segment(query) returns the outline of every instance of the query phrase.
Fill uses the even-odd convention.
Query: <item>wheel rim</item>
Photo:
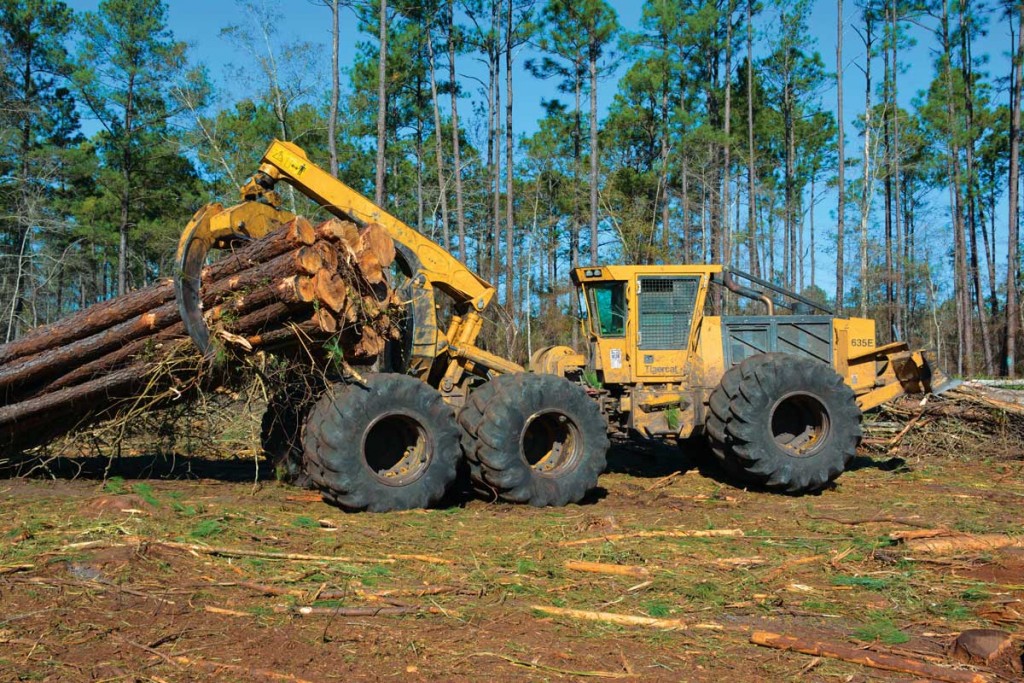
[[[798,392],[787,395],[778,400],[772,408],[770,426],[774,442],[788,454],[797,457],[808,457],[817,453],[825,446],[830,430],[830,420],[828,412],[823,403],[814,395]]]
[[[410,413],[401,412],[383,415],[374,420],[364,433],[362,447],[363,464],[379,481],[392,486],[405,486],[420,478],[427,471],[433,452],[433,443],[428,431],[418,417]]]
[[[546,476],[555,476],[576,467],[582,455],[582,437],[578,428],[568,415],[556,410],[538,412],[529,418],[524,428],[521,440],[523,457],[529,465],[536,473]]]

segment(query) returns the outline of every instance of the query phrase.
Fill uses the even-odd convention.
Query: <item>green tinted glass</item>
[[[606,282],[587,285],[590,301],[590,307],[596,318],[600,336],[622,337],[625,333],[626,306],[625,301],[625,282]]]

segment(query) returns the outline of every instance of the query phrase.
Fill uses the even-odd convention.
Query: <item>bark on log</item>
[[[94,305],[51,324],[37,328],[17,340],[0,346],[0,365],[82,339],[151,310],[174,299],[174,287],[172,279],[164,279],[155,284]],[[267,236],[229,254],[204,270],[203,276],[206,281],[218,280],[242,271],[303,245],[314,245],[317,232],[305,218],[298,217]]]
[[[138,316],[154,309],[174,298],[174,288],[172,280],[162,280],[158,284],[131,292],[123,296],[96,304],[52,324],[34,329],[20,339],[0,346],[0,364],[5,364],[14,360],[41,353],[57,346],[76,341],[107,329],[113,324]]]
[[[216,281],[251,268],[256,264],[266,262],[288,251],[292,251],[301,246],[312,246],[316,239],[316,230],[303,217],[298,217],[259,240],[246,243],[221,255],[217,261],[203,270],[202,277],[204,282]]]
[[[80,364],[94,359],[144,335],[158,331],[180,319],[176,303],[168,302],[150,311],[93,335],[64,346],[49,350],[0,370],[0,394],[6,403],[12,402],[16,396],[28,394],[40,384],[57,376],[68,372]]]

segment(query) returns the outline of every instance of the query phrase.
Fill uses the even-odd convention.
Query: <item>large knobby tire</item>
[[[307,387],[287,386],[280,389],[271,396],[261,422],[261,445],[266,458],[275,469],[279,479],[302,488],[313,488],[311,479],[305,471],[303,463],[302,426],[313,406],[315,397]]]
[[[461,455],[458,426],[452,409],[435,389],[412,377],[396,374],[366,374],[362,384],[337,385],[317,402],[306,421],[303,438],[305,468],[326,501],[346,509],[378,512],[430,507],[440,501],[456,476],[456,468]]]
[[[464,433],[463,442],[475,487],[505,501],[542,506],[561,506],[579,501],[593,488],[606,465],[606,454],[610,444],[607,434],[607,426],[598,406],[579,385],[557,376],[527,373],[498,376],[472,392],[459,417]]]
[[[711,398],[705,427],[712,450],[730,472],[768,488],[794,494],[819,490],[840,475],[854,456],[861,437],[861,415],[853,392],[829,365],[809,358],[779,353],[752,356],[726,372]]]

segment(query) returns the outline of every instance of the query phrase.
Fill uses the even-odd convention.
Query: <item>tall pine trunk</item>
[[[508,0],[507,10],[505,55],[506,99],[506,205],[505,209],[506,224],[505,303],[508,313],[516,317],[519,308],[513,305],[513,290],[514,208],[514,177],[513,86],[512,52],[513,48],[513,0]]]
[[[869,11],[865,11],[865,45],[866,49],[865,80],[865,103],[864,126],[863,183],[861,200],[860,233],[860,316],[867,317],[867,306],[869,285],[868,278],[868,226],[874,186],[873,179],[871,143],[871,65],[873,40],[872,31],[872,19]]]
[[[593,41],[589,47],[588,64],[590,88],[590,119],[589,123],[590,143],[590,258],[591,264],[598,264],[598,186],[599,164],[597,105],[597,63],[599,46]]]
[[[379,13],[379,48],[378,71],[378,86],[377,137],[375,191],[375,202],[382,207],[386,197],[386,153],[387,131],[387,88],[386,77],[387,55],[387,0],[379,0],[380,4]]]
[[[730,264],[731,233],[730,214],[731,156],[731,101],[732,29],[732,0],[728,0],[726,18],[725,70],[724,121],[723,127],[724,141],[722,179],[722,223],[721,227],[722,241],[721,255],[722,263],[726,265]]]
[[[837,0],[836,80],[837,94],[837,124],[838,128],[837,141],[837,180],[838,196],[837,219],[837,235],[835,308],[837,315],[842,315],[844,307],[844,282],[845,266],[844,262],[845,218],[845,126],[843,110],[843,28],[844,24],[843,11],[843,0]]]
[[[959,149],[953,136],[956,129],[956,118],[954,100],[955,93],[952,70],[952,48],[949,21],[948,0],[942,0],[941,33],[944,63],[943,68],[947,91],[946,98],[947,130],[951,137],[946,161],[949,180],[950,204],[953,210],[954,250],[954,288],[958,326],[958,372],[967,376],[973,375],[973,325],[967,267],[966,242],[963,215],[963,207],[959,158]]]
[[[1008,229],[1007,274],[1006,287],[1007,291],[1004,372],[1009,377],[1016,377],[1016,344],[1019,325],[1019,293],[1017,288],[1019,268],[1019,175],[1022,80],[1024,68],[1024,6],[1017,6],[1017,19],[1016,42],[1013,52],[1014,58],[1011,73],[1011,96],[1010,159],[1008,173]],[[1011,32],[1013,29],[1013,17],[1010,16]]]
[[[757,200],[756,185],[753,91],[753,31],[752,24],[753,0],[748,0],[747,7],[746,47],[747,65],[747,86],[746,90],[747,106],[747,126],[748,148],[747,173],[748,196],[747,243],[750,271],[756,277],[761,277],[757,243],[757,211],[756,204]]]
[[[460,133],[458,110],[458,91],[456,75],[456,48],[454,14],[454,6],[455,0],[448,0],[448,38],[449,80],[451,92],[451,113],[453,160],[453,174],[455,187],[456,207],[456,219],[458,239],[458,257],[461,262],[466,263],[466,247],[465,218],[462,175],[461,168]]]
[[[328,127],[329,169],[332,176],[338,177],[337,126],[340,95],[339,51],[340,47],[340,0],[331,0],[332,22],[332,85]]]
[[[447,185],[445,178],[444,156],[441,118],[438,97],[438,90],[436,78],[435,57],[433,46],[433,34],[428,32],[427,41],[429,71],[433,116],[435,132],[435,158],[437,169],[439,200],[441,213],[442,231],[442,244],[446,250],[451,250],[448,208]]]
[[[986,309],[984,292],[981,285],[977,238],[977,172],[975,167],[974,150],[975,142],[973,74],[971,65],[972,57],[967,2],[961,3],[961,68],[965,89],[964,93],[966,124],[970,135],[965,148],[967,182],[966,193],[970,254],[970,277],[974,292],[975,305],[978,312],[986,373],[992,376],[995,372],[994,360],[988,314]]]

